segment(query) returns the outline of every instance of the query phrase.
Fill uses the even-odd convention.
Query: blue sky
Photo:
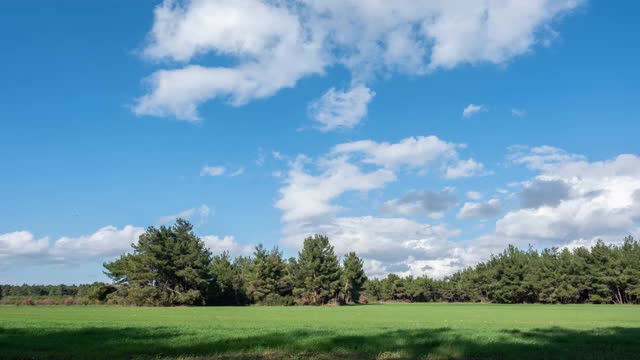
[[[168,222],[177,215],[189,217],[212,250],[247,254],[253,244],[277,245],[287,254],[294,255],[304,236],[317,232],[329,234],[339,254],[354,249],[365,258],[368,272],[379,277],[390,272],[441,277],[483,259],[511,243],[521,246],[589,246],[597,237],[613,242],[640,229],[639,85],[638,6],[635,2],[575,1],[439,1],[393,2],[291,0],[278,3],[258,0],[120,1],[102,2],[5,1],[0,12],[0,42],[3,46],[0,100],[0,283],[65,283],[104,280],[100,263],[126,250],[144,227]]]

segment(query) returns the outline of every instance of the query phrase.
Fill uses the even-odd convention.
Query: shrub
[[[22,305],[26,305],[31,306],[35,305],[34,301],[30,298],[26,297],[28,298],[26,298],[22,301]]]

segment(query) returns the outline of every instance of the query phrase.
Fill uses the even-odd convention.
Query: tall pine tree
[[[326,236],[320,235],[316,235],[311,237],[307,237],[304,241],[303,249],[299,253],[299,258],[297,266],[297,283],[293,294],[297,296],[299,302],[303,304],[312,304],[316,305],[325,304],[334,299],[337,300],[337,296],[340,288],[340,283],[341,271],[337,257],[334,252],[334,248],[330,245],[329,240]]]

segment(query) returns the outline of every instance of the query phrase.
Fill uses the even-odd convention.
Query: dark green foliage
[[[292,289],[289,278],[287,276],[287,265],[282,258],[281,252],[275,246],[271,251],[267,251],[261,244],[255,247],[253,260],[249,263],[245,272],[245,278],[247,285],[247,292],[252,302],[256,304],[271,305],[286,305],[290,302],[291,290]]]
[[[205,300],[203,295],[208,291],[211,280],[210,268],[211,260],[211,254],[205,247],[203,242],[193,233],[191,224],[184,220],[178,219],[173,227],[162,226],[158,229],[150,226],[145,233],[141,235],[137,244],[132,244],[133,253],[125,255],[110,263],[105,263],[106,273],[121,288],[111,296],[122,297],[137,305],[203,305]]]
[[[458,272],[451,276],[442,280],[432,280],[426,277],[411,277],[401,278],[393,274],[382,280],[370,280],[365,284],[367,297],[374,301],[414,301],[521,303],[555,303],[564,304],[575,303],[640,304],[640,243],[627,236],[621,246],[606,245],[600,240],[591,249],[579,248],[572,251],[567,249],[546,249],[540,252],[530,249],[525,251],[509,246],[505,251],[485,262]]]
[[[191,224],[179,219],[173,227],[149,228],[133,247],[133,252],[105,265],[107,275],[113,279],[113,284],[96,283],[89,285],[4,285],[0,287],[0,304],[86,304],[101,303],[131,305],[294,305],[320,305],[330,303],[358,303],[361,298],[367,302],[384,301],[409,302],[473,302],[569,304],[573,303],[640,304],[640,243],[630,237],[625,238],[621,246],[607,245],[599,240],[592,248],[524,250],[511,246],[484,262],[458,272],[442,280],[392,274],[383,279],[367,279],[363,269],[363,261],[354,253],[347,254],[340,262],[326,236],[318,235],[306,238],[298,257],[285,260],[277,247],[267,251],[261,244],[256,247],[253,256],[232,259],[227,252],[212,257],[200,239],[193,233]]]
[[[364,272],[363,265],[363,261],[357,256],[355,252],[351,252],[346,255],[343,261],[342,276],[341,283],[342,281],[341,290],[343,298],[343,302],[348,303],[359,303],[360,293],[367,278]]]
[[[223,252],[223,254],[214,256],[210,270],[213,275],[213,279],[208,292],[207,303],[213,305],[245,305],[249,303],[249,299],[246,292],[245,284],[242,273],[242,263],[241,258],[232,263],[228,252]]]
[[[314,305],[325,304],[332,300],[336,300],[340,289],[340,281],[341,271],[337,257],[334,252],[333,246],[331,246],[327,237],[322,235],[315,235],[304,240],[303,248],[299,253],[299,257],[296,269],[297,274],[295,287],[293,292],[297,300],[300,304],[310,304]]]

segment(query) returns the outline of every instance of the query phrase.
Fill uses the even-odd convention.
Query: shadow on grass
[[[211,338],[204,333],[173,328],[93,328],[77,329],[35,329],[14,329],[0,328],[0,358],[59,359],[183,358],[278,359],[282,358],[347,359],[374,359],[379,358],[406,359],[640,359],[640,328],[603,328],[586,331],[557,328],[525,330],[492,330],[476,333],[445,328],[383,331],[370,335],[344,335],[326,330],[308,330],[286,331],[244,336],[213,333]]]

